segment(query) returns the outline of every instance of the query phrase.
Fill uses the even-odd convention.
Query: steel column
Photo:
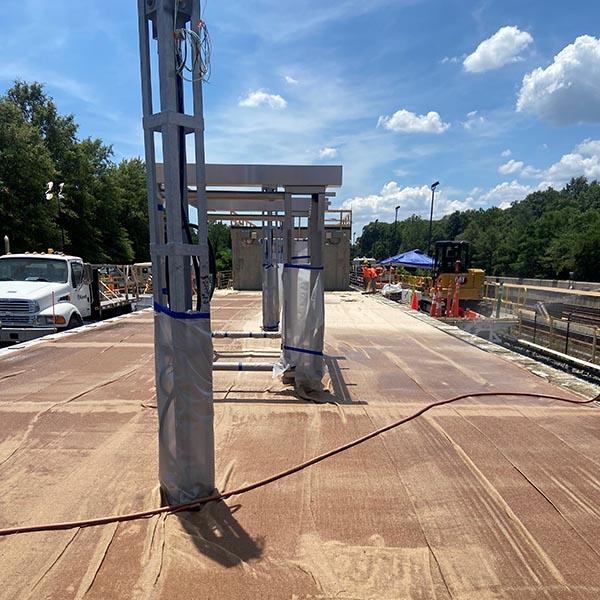
[[[174,26],[195,29],[200,19],[199,0],[138,0],[143,115],[154,297],[155,305],[155,353],[157,396],[159,420],[159,477],[165,500],[170,503],[184,502],[214,490],[214,452],[212,374],[212,346],[209,314],[211,289],[208,254],[208,231],[202,105],[202,83],[198,73],[194,73],[194,82],[190,85],[193,101],[193,115],[184,112],[184,82],[177,70]],[[188,232],[188,189],[185,139],[187,134],[194,135],[195,160],[194,177],[198,185],[195,201],[198,212],[198,244],[190,244]],[[157,44],[160,111],[153,112],[149,28]],[[164,203],[159,202],[154,134],[161,133],[164,168]],[[198,292],[200,299],[200,312],[192,312],[191,266],[192,256],[196,257],[199,268]]]

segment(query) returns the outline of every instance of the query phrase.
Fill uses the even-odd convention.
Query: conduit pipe
[[[277,331],[260,331],[254,332],[232,331],[212,331],[212,338],[229,338],[233,339],[252,338],[281,338],[281,332]]]
[[[267,371],[272,372],[274,367],[273,363],[259,363],[227,362],[215,362],[213,365],[213,371]]]

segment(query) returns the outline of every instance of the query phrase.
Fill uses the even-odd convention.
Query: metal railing
[[[99,290],[102,301],[113,301],[123,299],[127,302],[131,300],[139,300],[140,293],[146,293],[147,281],[141,281],[138,275],[132,265],[98,264],[91,267],[98,269],[99,281]]]
[[[534,309],[521,308],[516,311],[518,322],[515,329],[510,334],[518,339],[523,339],[567,355],[593,363],[600,363],[600,327],[594,325],[577,322],[572,319],[570,314],[565,317],[557,318],[549,315],[545,316]]]

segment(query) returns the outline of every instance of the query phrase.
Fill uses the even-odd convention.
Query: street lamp
[[[398,211],[400,207],[401,206],[396,206],[395,209],[395,214],[394,227],[393,234],[394,246],[395,250],[393,250],[393,253],[397,251],[397,223]]]
[[[440,181],[437,181],[431,185],[432,196],[431,201],[430,219],[429,223],[428,246],[427,255],[431,257],[431,248],[432,226],[433,212],[434,202],[435,188],[439,185]]]
[[[58,219],[61,229],[61,236],[62,244],[61,251],[64,252],[65,242],[63,222],[62,215],[61,205],[61,201],[64,197],[62,192],[64,187],[64,183],[60,183],[57,196]],[[45,195],[47,200],[52,200],[54,196],[52,191],[54,187],[54,182],[48,182]]]

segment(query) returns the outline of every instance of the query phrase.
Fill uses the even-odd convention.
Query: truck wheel
[[[69,320],[66,330],[71,330],[77,327],[79,327],[83,325],[83,321],[79,315],[73,314]]]

